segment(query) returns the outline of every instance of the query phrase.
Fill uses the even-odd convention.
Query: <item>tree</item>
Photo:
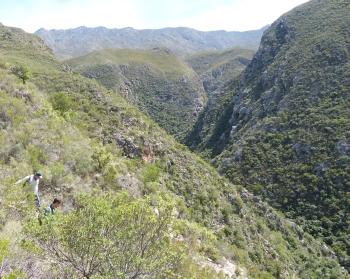
[[[29,80],[31,76],[31,74],[29,70],[26,66],[22,65],[18,65],[20,66],[14,66],[11,68],[11,72],[16,75],[16,76],[22,80],[23,84],[25,84],[27,80]]]
[[[172,218],[173,206],[161,199],[156,199],[156,207],[152,206],[151,199],[147,198],[139,199],[133,199],[125,193],[113,195],[107,195],[96,197],[84,195],[77,198],[76,207],[69,214],[55,217],[53,221],[50,219],[41,226],[34,222],[28,224],[26,231],[29,237],[42,249],[44,256],[71,268],[74,273],[83,278],[91,278],[96,275],[109,278],[171,278],[181,263],[184,256],[180,245],[176,245],[174,237],[170,236],[172,232]]]

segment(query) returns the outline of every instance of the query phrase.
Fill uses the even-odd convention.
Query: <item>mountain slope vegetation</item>
[[[206,95],[201,82],[197,74],[185,63],[167,50],[157,48],[152,50],[133,50],[129,49],[117,50],[105,50],[93,53],[67,61],[72,69],[86,77],[93,78],[106,87],[119,93],[130,102],[149,115],[163,128],[181,141],[191,128],[197,116],[206,102]]]
[[[113,48],[122,49],[131,49],[135,48],[142,49],[151,49],[157,47],[166,48],[178,55],[183,56],[200,51],[211,50],[218,50],[227,48],[238,47],[253,49],[257,49],[263,32],[266,28],[251,31],[241,32],[212,31],[208,32],[204,32],[189,28],[171,28],[155,29],[137,30],[132,28],[110,29],[103,27],[90,28],[84,27],[77,27],[79,28],[64,30],[50,30],[40,29],[34,33],[42,38],[53,51],[58,58],[67,59],[87,54],[93,51]]]
[[[248,65],[254,54],[253,50],[237,48],[229,49],[221,51],[211,51],[200,53],[198,53],[186,58],[186,61],[191,65],[194,70],[200,77],[203,83],[204,88],[209,95],[220,87],[240,74],[245,68]]]
[[[198,116],[191,130],[186,136],[184,140],[185,143],[192,148],[196,146],[197,149],[201,149],[200,145],[205,144],[216,126],[211,123],[215,123],[219,120],[224,104],[229,103],[232,97],[232,91],[228,89],[233,79],[240,74],[251,60],[254,54],[255,53],[251,50],[235,48],[233,49],[221,51],[199,53],[187,58],[188,62],[198,74],[202,80],[205,91],[207,92],[208,98],[207,104]]]
[[[158,195],[168,196],[176,205],[176,219],[184,224],[179,230],[182,236],[179,240],[188,247],[187,264],[179,269],[173,278],[223,278],[224,274],[216,274],[210,267],[222,268],[229,261],[228,267],[238,266],[233,275],[239,278],[290,278],[345,278],[346,274],[325,244],[316,240],[261,201],[242,188],[231,184],[219,175],[214,169],[167,134],[157,125],[118,95],[105,89],[95,81],[70,72],[48,54],[35,47],[41,40],[16,29],[0,26],[1,32],[16,33],[24,43],[16,43],[16,53],[10,41],[1,44],[0,93],[0,112],[1,128],[0,132],[1,214],[0,246],[4,248],[0,254],[3,268],[1,276],[24,277],[34,273],[36,278],[68,278],[80,277],[72,268],[79,269],[77,256],[82,254],[84,260],[98,260],[100,256],[91,258],[90,253],[83,253],[96,246],[96,253],[101,250],[101,244],[108,245],[115,239],[102,238],[113,224],[107,221],[114,216],[113,205],[117,203],[122,219],[133,220],[132,210],[138,210],[146,201],[123,202],[123,197],[116,193],[127,191],[135,200],[144,197],[154,205]],[[34,169],[41,170],[45,176],[40,186],[44,203],[58,195],[64,202],[64,211],[62,219],[31,229],[30,239],[24,239],[26,218],[33,219],[27,211],[30,203],[22,187],[13,185],[17,179],[31,173]],[[46,253],[42,244],[49,244],[51,236],[58,236],[52,244],[61,246],[45,246],[51,249],[74,249],[61,267],[56,264],[56,257],[67,250],[59,250],[57,254]],[[16,63],[22,63],[31,70],[31,78],[24,84],[11,70]],[[133,232],[140,231],[143,220],[158,220],[153,210],[147,209],[147,218],[140,218],[125,241],[133,240]],[[82,269],[81,277],[103,276],[88,265],[88,270]],[[119,263],[117,250],[113,250],[110,259],[116,262],[103,262],[116,268]],[[110,193],[113,198],[105,200],[100,192]],[[81,231],[71,230],[75,219]],[[91,222],[81,222],[84,211]],[[172,241],[170,235],[158,245]],[[97,229],[99,238],[89,236]],[[28,53],[28,44],[37,49]],[[131,278],[144,278],[138,272]],[[163,278],[164,274],[156,274],[155,278]],[[53,60],[52,66],[46,67],[49,60]],[[90,247],[83,239],[91,240]],[[90,197],[80,198],[82,193]],[[95,221],[102,227],[94,227]],[[42,55],[29,55],[38,52]]]
[[[197,130],[191,135],[188,144],[213,160],[214,165],[233,182],[245,186],[251,191],[261,196],[276,208],[285,212],[288,217],[295,218],[310,234],[322,239],[334,248],[343,266],[350,270],[350,233],[349,172],[350,160],[349,115],[350,36],[349,29],[350,1],[313,0],[282,16],[264,33],[258,52],[239,78],[231,82],[213,115],[203,115],[200,119],[203,123],[196,123]]]

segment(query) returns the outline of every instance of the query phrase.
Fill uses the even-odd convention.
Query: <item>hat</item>
[[[36,172],[35,175],[36,176],[40,177],[41,178],[42,178],[42,174],[40,172]]]

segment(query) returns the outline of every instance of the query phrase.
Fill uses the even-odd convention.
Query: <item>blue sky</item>
[[[271,23],[281,15],[298,5],[307,2],[307,0],[18,0],[14,1],[8,0],[0,0],[0,22],[6,25],[19,27],[29,32],[33,32],[42,27],[48,29],[61,29],[72,28],[84,25],[89,27],[104,26],[111,28],[132,27],[140,29],[185,26],[205,31],[212,30],[235,30],[240,31],[256,29]]]

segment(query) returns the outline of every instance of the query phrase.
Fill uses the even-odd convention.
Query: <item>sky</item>
[[[138,29],[153,29],[167,27],[189,27],[204,31],[218,30],[237,31],[243,31],[257,29],[271,23],[284,13],[309,0],[14,0],[0,0],[0,22],[5,25],[19,27],[28,32],[35,32],[38,28],[55,29],[66,29],[81,26],[93,27],[102,26],[114,28],[132,27]]]

